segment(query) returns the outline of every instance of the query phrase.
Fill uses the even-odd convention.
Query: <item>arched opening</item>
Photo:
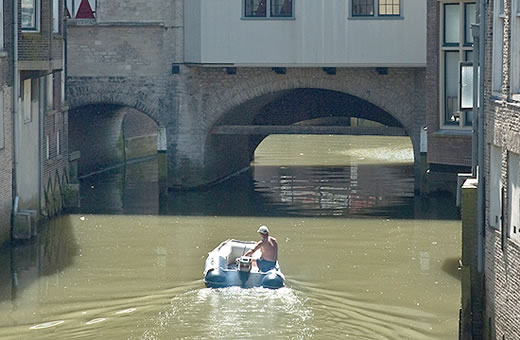
[[[305,88],[291,89],[255,98],[232,109],[223,116],[213,128],[207,138],[204,153],[205,164],[209,166],[207,176],[217,176],[221,178],[230,175],[247,167],[253,159],[256,148],[267,136],[275,134],[309,134],[344,135],[408,136],[408,131],[411,127],[405,126],[393,115],[377,106],[362,99],[342,92],[329,90]],[[411,137],[407,137],[412,142],[415,158],[417,154],[417,142]],[[220,179],[215,177],[207,180],[209,182]]]
[[[108,104],[96,104],[92,105],[86,105],[69,111],[69,125],[70,151],[79,151],[81,155],[79,160],[78,169],[79,176],[84,176],[110,168],[131,161],[157,155],[157,146],[158,124],[146,114],[137,110],[125,106]]]

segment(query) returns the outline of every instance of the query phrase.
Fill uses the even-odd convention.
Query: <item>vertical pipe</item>
[[[479,91],[479,78],[478,74],[480,63],[479,64],[480,52],[480,44],[482,43],[480,35],[480,25],[476,24],[472,25],[473,47],[473,61],[472,59],[473,67],[473,105],[472,114],[473,118],[472,125],[472,177],[477,177],[478,153],[478,120],[479,116],[478,112],[478,107],[479,99],[478,101]],[[476,14],[477,18],[479,17],[480,9],[479,5],[476,8]]]
[[[484,98],[484,77],[481,75],[479,82],[479,94],[480,102],[478,122],[478,182],[477,215],[477,242],[477,256],[478,272],[483,274],[484,268],[484,253],[485,231],[485,225],[484,221],[485,215],[484,210],[485,204],[484,197],[485,189],[484,166],[484,149],[485,145],[484,136],[485,103]],[[479,46],[479,54],[480,74],[485,75],[485,31],[486,9],[486,0],[479,0],[479,8],[480,18],[479,22],[480,26],[480,36],[482,40]]]
[[[18,10],[18,0],[14,0],[13,4],[12,12],[13,18],[13,86],[12,124],[12,160],[13,164],[12,169],[12,195],[14,200],[13,205],[13,209],[11,223],[11,237],[12,235],[12,229],[14,225],[14,217],[17,212],[18,203],[17,186],[17,178],[16,174],[17,168],[16,136],[17,136],[16,130],[17,122],[16,118],[19,108],[18,102],[19,92],[19,86],[20,84],[18,70]]]

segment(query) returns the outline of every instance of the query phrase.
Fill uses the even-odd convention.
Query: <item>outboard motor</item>
[[[252,266],[252,257],[242,256],[241,257],[237,259],[237,265],[239,273],[239,277],[242,283],[242,286],[245,286],[245,284],[249,278],[249,276]]]
[[[240,272],[250,272],[252,265],[252,258],[247,256],[241,256],[241,257],[237,259],[238,264],[238,268]]]

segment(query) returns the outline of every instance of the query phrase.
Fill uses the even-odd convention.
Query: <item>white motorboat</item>
[[[256,243],[249,241],[226,240],[209,253],[205,263],[204,280],[206,287],[215,288],[238,286],[245,288],[260,287],[275,289],[283,287],[285,278],[280,269],[278,262],[274,268],[266,272],[259,271],[258,267],[253,265],[253,259],[260,256],[260,251],[255,252],[251,257],[243,256],[246,252],[254,248]]]

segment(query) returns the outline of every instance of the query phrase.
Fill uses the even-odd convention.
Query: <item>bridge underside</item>
[[[218,180],[248,167],[253,159],[255,150],[265,137],[274,134],[320,134],[388,136],[409,136],[406,130],[396,118],[380,108],[362,99],[341,92],[317,89],[293,89],[253,99],[228,111],[207,133],[204,153],[204,159],[206,182]],[[351,124],[360,120],[372,123],[360,125]]]
[[[406,132],[403,128],[382,126],[380,127],[360,127],[338,126],[323,126],[293,125],[285,126],[279,125],[221,125],[213,128],[210,134],[217,135],[260,135],[285,134],[305,134],[328,135],[332,134],[339,135],[351,135],[382,136],[407,136]]]

